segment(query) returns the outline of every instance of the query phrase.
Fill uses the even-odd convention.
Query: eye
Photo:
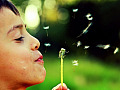
[[[25,37],[21,36],[21,37],[14,40],[19,41],[23,41],[23,38]]]

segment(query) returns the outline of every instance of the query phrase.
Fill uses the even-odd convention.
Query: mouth
[[[43,58],[42,54],[37,60],[34,61],[40,64],[44,64]]]

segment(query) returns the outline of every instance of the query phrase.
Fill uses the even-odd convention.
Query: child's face
[[[38,62],[34,62],[41,56],[41,53],[37,50],[40,44],[38,40],[32,36],[27,32],[24,24],[20,17],[21,16],[16,16],[12,11],[7,8],[5,8],[3,7],[0,11],[0,81],[4,81],[14,83],[13,85],[16,83],[22,83],[20,84],[26,83],[31,84],[31,85],[43,82],[45,78],[46,72],[44,68],[44,67],[43,63]],[[20,38],[21,36],[25,38]],[[34,25],[34,22],[33,23]]]

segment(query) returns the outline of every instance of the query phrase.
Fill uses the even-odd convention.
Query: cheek
[[[6,79],[10,79],[10,78],[13,79],[21,80],[26,81],[24,80],[29,81],[33,82],[35,79],[35,81],[40,82],[44,81],[45,75],[46,73],[44,68],[43,67],[43,66],[36,64],[35,65],[34,58],[35,60],[33,53],[29,50],[27,48],[19,47],[14,47],[13,45],[11,46],[15,48],[8,47],[10,48],[7,47],[3,49],[5,50],[0,50],[0,64],[1,62],[0,67],[0,78],[4,76]],[[5,77],[9,76],[9,78],[8,78]],[[32,81],[30,80],[34,80]]]
[[[20,50],[18,54],[16,54],[16,55],[12,61],[14,62],[14,66],[15,64],[17,68],[18,66],[18,70],[20,68],[24,70],[25,70],[31,67],[32,63],[32,59],[31,54],[29,51],[25,50],[24,51]]]
[[[30,68],[31,63],[32,65],[31,59],[32,61],[31,56],[31,55],[29,51],[24,49],[22,50],[16,50],[12,51],[14,50],[9,50],[8,52],[4,52],[0,53],[1,66],[0,64],[0,66],[4,67],[4,68],[8,69],[12,70],[11,69],[16,71],[17,73],[17,71],[20,72],[21,70],[21,74],[23,70],[24,72],[29,66]]]

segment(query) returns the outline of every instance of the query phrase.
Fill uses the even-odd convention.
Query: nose
[[[29,37],[31,37],[30,40],[30,47],[32,51],[33,49],[33,51],[38,49],[40,47],[40,43],[39,40],[32,36]]]

